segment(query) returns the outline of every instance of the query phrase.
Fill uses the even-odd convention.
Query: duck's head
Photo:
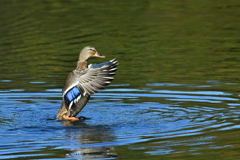
[[[79,61],[86,61],[91,57],[97,57],[104,58],[106,57],[98,53],[96,49],[94,47],[90,46],[87,46],[83,48],[80,53],[79,57]]]

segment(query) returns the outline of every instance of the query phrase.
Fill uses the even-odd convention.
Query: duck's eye
[[[92,52],[96,52],[96,50],[90,48],[89,50],[94,51]]]

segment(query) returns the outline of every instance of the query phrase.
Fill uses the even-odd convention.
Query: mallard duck
[[[116,58],[107,62],[99,64],[92,64],[88,65],[88,59],[91,57],[96,57],[105,58],[105,56],[99,54],[95,48],[90,46],[85,46],[81,51],[79,55],[79,59],[77,63],[77,68],[68,74],[65,81],[62,91],[62,96],[63,100],[60,107],[56,118],[59,120],[65,120],[76,121],[80,119],[76,117],[79,112],[84,108],[88,101],[91,95],[97,92],[101,89],[110,84],[110,81],[114,79],[112,76],[115,75],[115,71],[117,71],[118,61]]]

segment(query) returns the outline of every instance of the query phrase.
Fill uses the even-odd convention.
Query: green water
[[[51,115],[54,117],[61,102],[61,94],[48,97],[44,95],[30,96],[34,93],[44,93],[49,94],[47,90],[58,89],[56,93],[61,93],[61,89],[67,73],[75,69],[79,53],[82,48],[88,45],[94,46],[101,54],[105,55],[106,59],[91,59],[89,63],[100,63],[117,57],[120,61],[119,69],[111,86],[108,87],[110,93],[102,95],[107,104],[114,101],[113,105],[119,105],[122,114],[116,114],[116,116],[124,117],[124,106],[134,106],[139,109],[129,110],[133,115],[133,121],[127,116],[121,120],[123,127],[130,128],[136,126],[142,130],[133,129],[133,133],[123,131],[119,133],[126,134],[124,138],[132,143],[111,144],[119,159],[240,159],[240,120],[239,85],[240,73],[240,0],[221,0],[215,1],[211,0],[157,1],[152,0],[112,1],[98,1],[94,0],[86,1],[70,0],[66,1],[54,0],[10,0],[0,0],[0,88],[2,92],[10,92],[14,94],[1,95],[13,101],[25,94],[31,98],[22,100],[20,108],[30,105],[36,106],[31,114],[35,113],[39,108],[47,117]],[[205,126],[204,130],[192,135],[190,129],[182,127],[176,131],[177,136],[167,137],[160,134],[175,132],[171,130],[164,131],[170,125],[169,121],[176,122],[180,119],[189,124],[192,130],[201,128]],[[41,158],[65,158],[65,148],[53,149],[47,147],[36,152],[26,150],[25,155],[36,154],[45,154],[54,151],[54,154]],[[15,112],[13,108],[19,104],[11,103],[13,111],[8,109],[7,102],[2,100],[0,122],[9,124],[6,128],[11,129],[12,125],[21,126],[20,122],[11,123],[3,116]],[[158,119],[154,121],[142,113],[152,113],[154,108],[160,108],[156,103],[172,106],[179,106],[184,109],[175,109],[168,107],[166,112],[160,110]],[[215,101],[213,92],[228,94],[230,99],[219,99],[215,102],[206,102],[204,98],[196,96],[199,92],[205,94],[211,91],[210,100]],[[192,109],[196,111],[197,115],[190,111],[183,114],[174,121],[179,112],[186,109]],[[194,100],[188,101],[189,97],[181,98],[181,95],[191,94],[195,96]],[[101,96],[96,96],[92,102],[92,106],[96,105]],[[121,103],[108,98],[112,93],[116,99],[121,99]],[[44,112],[47,104],[52,106],[51,112]],[[214,121],[215,127],[207,127],[208,123],[199,123]],[[135,142],[130,137],[141,137],[142,141]],[[105,129],[109,132],[116,132],[120,128],[110,127],[112,131]],[[152,105],[149,109],[140,109],[148,103]],[[117,117],[107,116],[111,119],[106,121],[103,125],[111,125],[106,123]],[[115,142],[122,137],[117,134],[115,140],[108,141]],[[176,96],[165,97],[169,92]],[[153,97],[150,93],[157,93],[158,97]],[[89,122],[91,131],[93,122]],[[10,160],[10,156],[1,158]],[[146,125],[143,121],[150,121]],[[124,121],[128,122],[124,127]],[[43,122],[51,126],[49,122]],[[195,123],[196,118],[200,121]],[[119,95],[115,94],[116,89]],[[97,134],[104,134],[98,131]],[[188,136],[184,131],[189,132]],[[207,118],[201,121],[203,117]]]

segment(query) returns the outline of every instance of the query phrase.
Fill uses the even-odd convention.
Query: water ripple
[[[0,92],[0,112],[1,116],[0,120],[1,126],[0,136],[2,144],[0,147],[1,152],[0,159],[30,157],[47,157],[54,153],[38,154],[42,151],[50,147],[54,150],[66,150],[66,157],[80,157],[90,153],[98,155],[99,153],[105,157],[118,157],[115,153],[115,146],[130,145],[129,149],[138,150],[146,150],[145,153],[149,154],[158,155],[182,152],[174,147],[181,146],[196,147],[191,149],[195,151],[201,150],[195,146],[204,145],[212,148],[221,147],[216,145],[211,146],[218,134],[211,135],[217,132],[224,132],[238,130],[240,126],[238,123],[240,112],[238,108],[239,100],[234,94],[217,91],[196,91],[162,90],[154,90],[154,88],[139,89],[123,88],[117,88],[115,89],[107,89],[100,93],[93,95],[92,98],[80,115],[90,118],[82,122],[73,123],[54,120],[59,106],[61,102],[61,89],[48,89],[43,92],[28,92],[25,90],[7,90]],[[134,147],[135,144],[146,144],[139,148]],[[191,139],[190,137],[202,138],[200,141]],[[107,154],[109,150],[115,154]],[[168,145],[164,146],[158,144],[164,144],[167,142]],[[135,99],[134,103],[130,102],[131,99]],[[186,107],[184,103],[190,103]],[[184,141],[181,139],[189,139]]]

